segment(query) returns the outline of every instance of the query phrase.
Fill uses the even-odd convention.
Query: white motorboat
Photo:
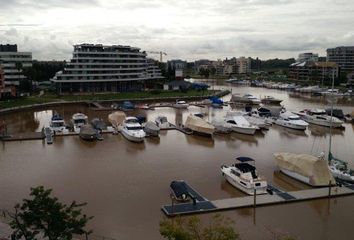
[[[221,170],[222,174],[229,183],[235,187],[246,193],[250,195],[254,195],[254,193],[259,194],[267,194],[267,181],[262,178],[258,176],[255,166],[250,164],[250,162],[254,162],[254,160],[250,158],[246,157],[239,157],[236,158],[239,162],[230,166],[221,166]]]
[[[160,129],[156,124],[155,122],[149,121],[144,125],[144,131],[150,136],[158,136],[160,131]]]
[[[162,130],[165,129],[169,129],[173,128],[172,124],[169,122],[168,121],[167,117],[165,116],[158,116],[155,120],[156,125]]]
[[[60,115],[56,114],[54,114],[51,119],[50,123],[50,127],[51,129],[54,133],[58,132],[62,132],[66,131],[65,121],[64,120]]]
[[[342,160],[334,158],[330,153],[329,162],[329,167],[332,174],[335,178],[349,182],[354,183],[354,170],[349,168],[348,163]]]
[[[176,102],[177,103],[173,104],[173,107],[181,109],[187,109],[189,105],[189,104],[184,101],[180,100],[176,100]]]
[[[305,154],[283,153],[275,153],[274,157],[281,172],[289,176],[302,182],[315,187],[326,186],[330,184],[335,184],[336,182],[331,173],[326,160],[321,156],[317,157],[312,155]]]
[[[250,113],[245,113],[244,116],[247,121],[252,125],[256,126],[257,127],[260,129],[269,130],[269,127],[272,125],[264,118],[260,117],[257,115]]]
[[[333,128],[337,128],[342,127],[343,121],[342,121],[335,117],[327,115],[326,111],[322,109],[312,109],[314,110],[309,110],[304,112],[303,118],[306,122],[311,123],[317,125],[328,127],[332,126]]]
[[[246,94],[242,96],[238,94],[233,94],[231,98],[231,102],[242,103],[246,104],[250,104],[257,105],[261,103],[260,99],[256,97],[255,96],[250,94]]]
[[[306,130],[307,126],[308,128],[308,123],[302,120],[301,120],[299,116],[293,113],[289,112],[282,112],[278,118],[274,123],[280,126],[298,130]]]
[[[215,127],[215,133],[226,134],[231,133],[232,131],[232,125],[224,121],[218,121],[214,120],[210,123]]]
[[[232,130],[235,132],[243,134],[252,135],[254,135],[256,130],[258,129],[256,126],[252,125],[247,121],[243,115],[243,112],[237,111],[229,111],[226,116],[225,119],[226,122],[232,126]]]
[[[88,118],[85,114],[81,113],[76,113],[72,116],[71,123],[73,127],[74,132],[79,133],[80,131],[81,126],[86,125],[88,120]]]
[[[126,118],[123,122],[120,130],[121,130],[122,135],[127,139],[133,142],[143,142],[146,135],[143,129],[143,128],[136,117],[126,117]]]
[[[267,104],[273,104],[277,105],[281,103],[283,100],[275,98],[271,96],[267,96],[261,99],[261,101],[262,103]]]

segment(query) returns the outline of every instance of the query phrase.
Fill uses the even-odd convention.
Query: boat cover
[[[291,171],[309,178],[309,184],[313,186],[323,186],[328,185],[330,181],[334,185],[335,181],[329,169],[327,161],[318,157],[306,154],[282,153],[275,153],[274,156],[278,166],[281,168]]]
[[[113,125],[113,127],[117,128],[118,126],[122,124],[126,117],[126,114],[124,112],[120,111],[117,111],[113,113],[108,115],[108,119],[111,124]]]
[[[161,129],[156,125],[157,124],[151,121],[149,121],[145,124],[145,128],[150,130],[153,131],[158,131]]]
[[[241,162],[245,162],[256,161],[254,159],[247,157],[237,157],[236,159]]]
[[[80,127],[80,135],[96,135],[97,132],[96,131],[92,126],[87,124],[88,125],[84,125]]]
[[[210,124],[204,120],[198,117],[191,115],[190,114],[187,118],[185,125],[185,127],[186,127],[194,131],[209,134],[213,134],[215,130],[214,126]]]
[[[170,185],[170,187],[174,193],[177,198],[183,197],[182,196],[183,194],[188,195],[189,193],[185,182],[183,181],[172,181]]]

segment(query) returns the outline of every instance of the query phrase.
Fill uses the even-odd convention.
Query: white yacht
[[[254,114],[250,113],[245,113],[244,116],[247,121],[251,124],[259,128],[259,129],[268,130],[271,125],[266,119]]]
[[[289,112],[282,112],[274,123],[281,126],[293,129],[300,130],[306,130],[306,129],[308,125],[309,124],[302,120],[301,120],[299,116],[293,113]]]
[[[187,109],[189,105],[189,104],[184,101],[180,100],[176,100],[176,102],[177,103],[173,104],[173,107],[181,109]]]
[[[339,120],[338,118],[329,116],[324,109],[315,109],[306,111],[305,110],[305,114],[303,116],[303,118],[306,122],[321,126],[337,128],[342,127],[343,121]]]
[[[240,162],[229,166],[221,166],[221,170],[222,174],[229,183],[235,187],[246,193],[250,195],[254,195],[254,193],[259,194],[267,194],[267,181],[258,176],[255,166],[248,163],[255,161],[253,159],[246,157],[239,157],[235,158]]]
[[[51,119],[50,124],[50,128],[54,133],[59,132],[64,132],[66,129],[65,122],[63,118],[59,115],[58,114],[54,114]]]
[[[261,103],[261,100],[253,95],[249,94],[246,94],[242,96],[238,94],[233,94],[231,100],[231,102],[236,102],[240,103],[249,104],[257,105]]]
[[[121,128],[121,132],[124,137],[129,140],[133,142],[140,142],[144,141],[144,138],[146,135],[143,129],[143,128],[136,117],[126,117],[126,118],[123,122]]]
[[[85,114],[81,113],[76,113],[74,114],[73,115],[71,121],[73,128],[74,132],[79,133],[80,131],[81,126],[86,125],[88,122],[88,118]]]
[[[256,130],[259,128],[251,124],[247,121],[243,115],[243,112],[237,111],[229,111],[226,116],[225,119],[226,123],[230,124],[232,128],[233,131],[238,133],[250,135],[254,135]]]

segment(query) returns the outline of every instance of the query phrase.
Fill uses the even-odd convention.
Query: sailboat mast
[[[330,117],[331,115],[330,122],[330,132],[329,145],[328,160],[331,161],[332,156],[331,151],[332,135],[332,125],[333,113],[334,97],[334,90],[333,92],[334,86],[334,77],[335,79],[334,68],[332,71],[332,84],[331,101],[331,113]]]

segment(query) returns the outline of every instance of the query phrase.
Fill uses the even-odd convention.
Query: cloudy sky
[[[80,43],[96,43],[129,45],[152,51],[166,51],[168,59],[178,58],[192,60],[205,58],[214,59],[236,56],[244,56],[259,57],[263,59],[296,57],[300,52],[311,51],[324,55],[326,48],[344,45],[354,45],[354,0],[348,0],[195,0],[75,0],[0,0],[0,43],[17,43],[20,51],[32,51],[34,59],[45,60],[69,60],[73,49],[72,45]]]

